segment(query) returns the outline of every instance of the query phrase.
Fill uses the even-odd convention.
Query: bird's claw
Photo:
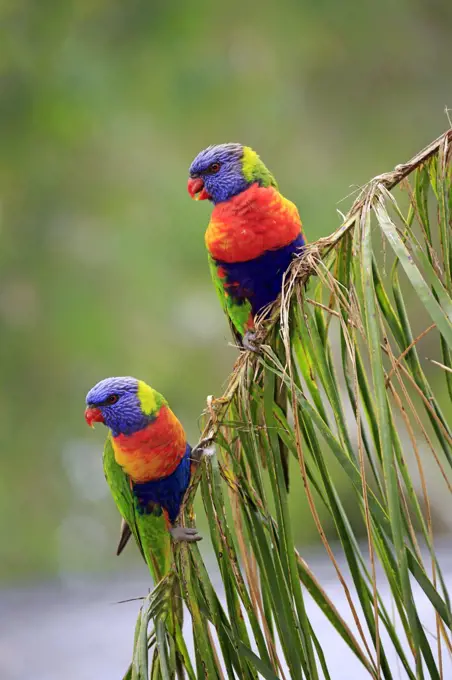
[[[179,542],[189,542],[187,543],[196,542],[202,540],[202,537],[198,533],[197,529],[188,527],[177,526],[171,528],[170,532],[174,541]]]
[[[256,339],[256,333],[252,331],[246,331],[242,339],[242,344],[245,349],[255,353],[259,353],[259,348],[255,341]]]
[[[202,455],[207,457],[211,457],[215,455],[216,453],[216,447],[215,442],[211,442],[209,445],[205,446],[205,447],[202,451]]]
[[[191,458],[194,462],[199,463],[204,456],[209,457],[213,456],[216,452],[216,447],[214,441],[210,441],[204,444],[202,442],[192,449],[191,454]]]

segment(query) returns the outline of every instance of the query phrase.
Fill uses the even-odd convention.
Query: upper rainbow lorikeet
[[[87,394],[85,416],[86,422],[91,426],[96,422],[104,423],[110,430],[105,446],[103,459],[105,476],[118,509],[130,529],[155,580],[159,580],[167,574],[171,565],[171,547],[170,534],[177,540],[192,542],[201,539],[196,529],[177,526],[176,521],[183,498],[190,481],[193,459],[192,450],[186,439],[183,427],[168,405],[164,397],[142,381],[131,377],[114,377],[101,380]]]
[[[281,291],[283,277],[293,257],[300,253],[305,243],[300,217],[296,206],[280,193],[275,179],[255,151],[238,143],[229,143],[211,146],[200,152],[191,164],[188,190],[191,196],[199,200],[210,200],[214,206],[205,236],[211,274],[224,311],[227,315],[236,339],[247,349],[256,351],[253,328],[256,315],[276,299]],[[286,408],[286,390],[279,379],[275,386],[275,401],[285,412]],[[279,441],[281,457],[287,489],[289,484],[288,473],[288,452],[281,438]]]
[[[191,196],[200,200],[210,199],[214,206],[205,237],[212,277],[224,310],[229,317],[234,334],[245,348],[255,350],[253,329],[255,316],[266,306],[275,301],[281,290],[283,276],[295,254],[299,253],[305,244],[301,221],[296,206],[280,193],[275,179],[254,150],[237,142],[211,146],[200,152],[191,164],[188,190]]]

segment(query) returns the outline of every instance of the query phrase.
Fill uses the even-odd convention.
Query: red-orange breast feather
[[[165,405],[160,408],[155,420],[145,428],[131,435],[125,435],[121,434],[112,438],[113,447],[116,461],[130,477],[135,482],[146,482],[168,476],[176,469],[185,453],[186,449],[186,437],[183,427],[172,411]]]
[[[225,262],[242,262],[254,259],[266,252],[286,246],[301,233],[301,221],[296,206],[282,195],[273,187],[260,187],[256,182],[246,190],[227,201],[219,203],[215,206],[205,236],[206,246],[213,258]]]

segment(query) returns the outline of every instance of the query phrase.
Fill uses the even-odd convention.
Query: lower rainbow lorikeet
[[[133,535],[155,581],[164,577],[170,569],[172,559],[171,538],[190,542],[202,540],[196,529],[177,526],[176,522],[184,495],[190,481],[193,464],[199,460],[199,454],[193,455],[182,425],[169,407],[164,397],[142,381],[131,377],[112,377],[100,381],[87,394],[85,416],[86,422],[91,426],[96,422],[104,423],[110,431],[105,446],[103,460],[105,476],[117,506],[130,531]],[[127,542],[127,531],[123,543]]]
[[[279,192],[275,179],[255,151],[237,142],[210,146],[199,153],[190,166],[188,188],[190,195],[199,200],[210,200],[214,206],[205,236],[211,274],[224,311],[227,315],[236,339],[247,349],[256,351],[254,328],[255,316],[276,299],[281,291],[284,275],[293,257],[300,254],[305,244],[301,221],[296,206]],[[286,390],[278,380],[275,389],[275,400],[282,409],[286,411]],[[280,438],[281,457],[286,484],[288,489],[288,452]]]

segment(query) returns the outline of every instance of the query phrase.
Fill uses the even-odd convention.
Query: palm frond
[[[240,353],[222,399],[209,400],[202,442],[216,441],[219,455],[205,459],[199,467],[184,504],[181,521],[191,523],[193,493],[200,486],[221,585],[221,596],[205,567],[197,546],[177,545],[172,579],[178,581],[193,633],[194,651],[181,655],[182,645],[166,625],[162,593],[169,585],[161,584],[145,601],[138,620],[131,679],[186,677],[197,678],[334,678],[329,650],[323,648],[306,610],[307,595],[313,599],[335,631],[361,663],[364,675],[388,680],[400,676],[389,660],[396,656],[406,678],[444,678],[444,654],[451,652],[452,609],[435,544],[432,495],[440,484],[447,498],[452,489],[452,170],[450,130],[405,164],[375,178],[362,189],[344,223],[334,234],[309,246],[288,272],[281,298],[258,325],[261,353]],[[312,518],[350,610],[353,625],[348,624],[311,568],[294,547],[294,527],[299,519],[291,515],[279,450],[280,437],[292,456],[291,474],[301,477]],[[435,612],[436,634],[431,637],[425,629],[419,604],[419,591]],[[290,408],[286,418],[275,399],[275,382],[279,379],[287,390]],[[354,503],[345,503],[336,481],[339,466]],[[383,582],[390,588],[394,612],[388,610],[380,590]],[[434,489],[430,481],[432,468],[437,470]],[[325,515],[335,530],[325,530]]]

